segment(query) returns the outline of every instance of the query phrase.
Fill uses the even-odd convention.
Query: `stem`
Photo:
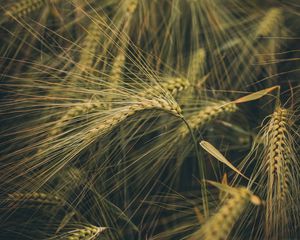
[[[186,120],[182,117],[183,122],[184,122],[188,129],[192,137],[193,142],[195,149],[196,156],[200,166],[200,173],[202,177],[201,192],[202,196],[202,200],[204,211],[204,215],[206,219],[207,219],[209,215],[208,202],[206,191],[206,190],[205,171],[203,161],[201,161],[200,154],[195,136],[191,128]]]

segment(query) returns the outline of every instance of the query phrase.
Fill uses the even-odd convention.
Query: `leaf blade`
[[[278,89],[280,88],[279,85],[278,85],[265,89],[261,90],[250,94],[242,97],[232,102],[237,104],[242,103],[252,101],[259,99],[267,94],[272,91],[276,89]]]
[[[206,141],[201,141],[200,144],[203,149],[216,158],[216,159],[225,164],[234,171],[245,178],[248,179],[245,175],[240,172],[235,166],[230,163],[220,151],[216,149],[213,145]]]

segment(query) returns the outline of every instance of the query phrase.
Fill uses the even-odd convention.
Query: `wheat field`
[[[300,240],[300,0],[265,0],[261,1],[223,0],[0,0],[0,229],[0,239],[7,240],[59,239],[74,240],[184,240],[238,240],[242,239],[265,240]]]

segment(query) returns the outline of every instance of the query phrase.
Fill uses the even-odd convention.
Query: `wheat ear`
[[[284,182],[279,182],[279,184],[283,190],[279,196],[276,197],[279,199],[284,199],[286,194],[287,188],[287,183],[285,178],[288,174],[285,172],[289,169],[285,167],[288,160],[287,156],[287,152],[285,134],[287,130],[286,126],[287,124],[287,109],[277,108],[273,114],[271,120],[269,124],[268,146],[268,150],[266,158],[266,162],[268,165],[268,171],[270,179],[270,187],[272,187],[276,178],[280,181],[282,180]]]
[[[242,188],[235,188],[234,191],[230,192],[228,198],[224,202],[218,211],[208,219],[206,223],[202,226],[200,230],[194,234],[189,240],[196,240],[200,239],[207,240],[223,240],[227,238],[238,219],[247,206],[247,205],[252,199],[254,195],[246,188],[240,187]]]
[[[55,136],[63,132],[64,127],[73,119],[81,115],[100,109],[105,107],[104,104],[97,100],[93,100],[85,103],[79,103],[81,104],[74,106],[76,107],[71,107],[71,109],[66,112],[56,123],[52,129],[49,133],[49,135],[50,137]]]
[[[266,170],[268,171],[267,177],[266,216],[266,236],[276,238],[282,236],[286,230],[285,230],[291,218],[292,211],[288,210],[296,207],[294,202],[296,198],[288,199],[296,193],[296,189],[291,189],[294,180],[293,178],[292,168],[297,169],[297,161],[295,161],[292,144],[289,136],[288,110],[278,106],[272,115],[268,125],[266,134],[264,136],[264,142],[267,142],[263,165],[267,166]]]
[[[126,52],[129,44],[130,39],[129,38],[126,34],[128,34],[130,23],[130,21],[137,7],[138,1],[136,0],[127,0],[129,1],[124,1],[123,12],[124,10],[124,20],[122,28],[122,32],[120,36],[120,47],[118,50],[116,57],[115,57],[111,67],[110,76],[110,80],[113,87],[113,88],[117,88],[119,85],[122,78],[124,65],[125,65],[126,56]]]
[[[202,73],[203,75],[203,67],[205,62],[206,54],[205,50],[202,48],[201,48],[198,50],[193,54],[192,55],[189,61],[188,72],[187,70],[188,79],[189,79],[194,82],[195,81],[200,77],[201,78]]]
[[[292,236],[296,230],[300,221],[299,214],[297,214],[299,203],[299,176],[300,168],[298,160],[296,156],[293,134],[293,111],[282,107],[278,106],[271,115],[268,122],[261,130],[248,156],[242,162],[238,168],[245,172],[249,168],[252,172],[248,186],[255,189],[265,201],[264,211],[257,216],[262,219],[257,220],[264,226],[257,232],[257,238],[270,239],[280,239]]]
[[[163,88],[168,91],[173,95],[175,95],[182,91],[190,86],[188,79],[184,78],[170,78],[165,82],[164,82],[161,84],[162,88]]]
[[[182,118],[181,111],[180,107],[176,104],[172,104],[167,102],[167,101],[161,99],[159,100],[144,100],[139,103],[133,104],[129,106],[126,107],[111,118],[104,121],[96,127],[88,131],[87,135],[91,137],[93,136],[97,136],[105,134],[120,123],[129,117],[132,116],[137,113],[146,110],[158,110],[169,113],[176,116],[177,117]]]
[[[106,227],[99,227],[91,225],[90,226],[84,227],[85,228],[75,230],[69,233],[66,237],[67,240],[91,240],[96,239],[96,237],[107,229]]]
[[[145,97],[152,94],[156,92],[161,92],[162,88],[167,91],[168,91],[174,96],[178,94],[180,92],[186,89],[190,86],[188,79],[184,78],[168,78],[167,81],[162,82],[160,85],[161,86],[156,85],[145,91],[140,94],[141,96]]]
[[[235,103],[231,102],[220,101],[220,102],[215,103],[206,107],[202,110],[188,118],[187,121],[189,125],[192,130],[199,129],[200,129],[207,124],[208,124],[218,118],[221,117],[226,114],[234,112],[238,109]],[[186,126],[182,126],[178,129],[179,135],[181,138],[186,137],[189,133],[188,128],[187,130]]]
[[[280,8],[274,7],[267,12],[265,17],[263,18],[258,27],[256,31],[256,36],[259,37],[267,37],[271,36],[274,31],[279,25],[281,23],[282,17],[282,11]]]
[[[19,203],[21,203],[27,206],[27,207],[32,206],[36,206],[36,204],[49,205],[54,205],[61,206],[65,204],[64,200],[59,197],[59,196],[51,194],[42,193],[38,192],[28,193],[20,193],[17,192],[9,194],[7,199],[9,202],[13,202],[14,204]]]
[[[22,0],[24,1],[19,1],[13,4],[5,13],[6,16],[11,17],[17,17],[21,18],[26,16],[42,7],[42,6],[48,2],[47,0]]]
[[[80,58],[78,65],[83,68],[83,70],[91,68],[93,66],[93,62],[94,58],[96,55],[96,51],[99,44],[100,38],[102,33],[101,29],[100,29],[104,22],[104,19],[100,18],[99,20],[99,16],[97,16],[97,20],[92,20],[92,21],[89,25],[87,31],[87,36],[83,39],[82,46],[82,50]]]
[[[120,81],[122,77],[123,65],[124,67],[126,57],[124,52],[120,52],[116,57],[114,60],[111,71],[110,76],[110,80],[114,88],[118,86]],[[126,50],[125,48],[124,50]]]
[[[282,10],[274,7],[269,10],[259,25],[256,32],[256,37],[261,38],[266,38],[265,42],[261,42],[257,49],[257,60],[259,65],[263,66],[270,76],[275,75],[277,70],[275,64],[276,60],[276,56],[275,54],[280,46],[282,39],[276,37],[280,36],[281,37],[284,32],[285,36],[287,32],[283,25],[283,19],[284,21]],[[275,38],[271,37],[275,36]],[[260,68],[257,69],[260,70]]]
[[[128,5],[126,7],[126,14],[132,15],[135,11],[137,7],[138,3],[138,0],[129,0]]]
[[[122,33],[120,37],[121,42],[120,43],[120,47],[112,65],[112,67],[110,75],[110,79],[114,86],[117,86],[119,82],[122,77],[122,73],[125,62],[126,56],[126,51],[128,47],[129,43],[129,38],[125,35],[128,34],[130,21],[136,9],[138,4],[138,0],[127,0],[129,1],[124,1],[124,16],[126,17],[124,20],[124,24],[122,27]]]

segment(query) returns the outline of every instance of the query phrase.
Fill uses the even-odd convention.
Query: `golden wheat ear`
[[[20,18],[24,17],[30,14],[35,11],[38,11],[42,6],[47,4],[48,1],[46,0],[21,0],[23,1],[18,1],[8,8],[5,12],[5,16],[13,18],[17,17]]]
[[[49,135],[50,137],[54,137],[57,135],[62,133],[64,128],[68,125],[68,123],[77,118],[93,111],[100,111],[107,108],[107,104],[98,100],[94,98],[89,101],[84,103],[80,103],[69,109],[54,125],[52,130],[50,130]],[[161,91],[168,91],[172,94],[175,95],[179,92],[189,87],[189,83],[187,79],[179,78],[170,78],[166,81],[162,82],[161,86],[157,85],[157,84],[147,90],[143,91],[139,94],[142,97],[146,97],[150,95],[156,94]],[[163,104],[163,100],[161,104],[161,109],[163,110],[167,103]],[[174,110],[177,111],[180,108],[174,105]],[[166,112],[171,110],[169,107],[165,107]],[[154,108],[159,109],[159,107],[152,106]],[[146,105],[144,109],[147,109]],[[179,111],[178,113],[180,113],[180,109]]]
[[[201,228],[190,237],[189,240],[195,240],[199,239],[210,240],[214,239],[218,240],[227,239],[232,229],[243,212],[246,208],[249,203],[257,205],[261,203],[260,199],[257,196],[253,195],[251,191],[246,188],[242,187],[236,188],[216,182],[209,181],[207,182],[215,186],[221,190],[227,193],[226,197],[218,210],[201,226]]]
[[[139,103],[133,104],[127,107],[122,111],[121,111],[110,119],[107,120],[97,126],[89,131],[87,134],[89,136],[100,136],[106,133],[123,121],[127,119],[129,117],[139,112],[147,110],[159,110],[164,112],[169,113],[177,117],[182,118],[181,111],[181,110],[178,105],[172,105],[168,103],[164,100],[160,99],[161,100],[146,100]]]
[[[105,227],[98,227],[93,225],[89,225],[82,228],[79,228],[60,235],[50,238],[51,239],[59,239],[64,240],[62,239],[69,240],[92,240],[97,239],[99,235],[106,231],[109,228]]]
[[[192,54],[189,60],[189,64],[187,70],[187,77],[191,82],[193,84],[197,85],[197,80],[202,78],[204,73],[204,69],[205,63],[206,54],[205,49],[201,48],[199,50],[195,51],[196,52]]]
[[[93,99],[87,102],[80,103],[71,108],[57,121],[53,127],[49,132],[49,137],[53,137],[57,135],[62,133],[65,127],[71,122],[77,118],[93,111],[98,111],[105,108],[105,104],[97,99]]]
[[[65,201],[61,198],[59,196],[47,193],[36,192],[30,193],[20,193],[16,192],[8,195],[7,202],[13,206],[18,207],[35,207],[43,205],[48,205],[61,206],[65,205]]]
[[[234,112],[237,111],[237,107],[235,103],[223,101],[219,101],[207,106],[194,115],[192,115],[186,119],[191,129],[194,130],[200,129],[204,127],[206,125],[223,116]],[[185,126],[181,126],[178,130],[178,138],[184,139],[189,133],[189,131]]]
[[[278,29],[282,23],[283,17],[283,13],[282,9],[277,7],[272,7],[274,8],[269,9],[266,14],[262,20],[259,24],[256,31],[256,36],[259,37],[270,37],[276,35],[276,29]]]
[[[292,229],[297,227],[291,225],[295,223],[293,217],[296,209],[299,207],[299,201],[297,202],[299,191],[299,174],[300,166],[295,153],[294,144],[294,140],[292,136],[291,127],[293,123],[290,118],[291,114],[291,110],[281,107],[277,107],[272,115],[267,125],[263,136],[264,144],[264,149],[262,166],[267,176],[265,180],[267,182],[258,182],[261,184],[267,184],[266,195],[266,210],[265,221],[266,227],[265,231],[266,237],[279,238],[287,236],[289,230],[287,230],[288,226]],[[300,221],[298,215],[296,223]]]
[[[300,219],[298,212],[299,210],[299,179],[300,165],[297,158],[297,153],[295,147],[295,121],[294,119],[295,113],[291,110],[278,105],[269,117],[267,122],[265,122],[257,137],[249,154],[240,164],[239,168],[243,171],[251,171],[250,180],[248,184],[255,192],[259,193],[264,202],[264,208],[262,212],[257,213],[255,221],[259,222],[262,226],[259,230],[256,236],[259,238],[270,239],[281,239],[288,236],[293,237],[295,236]]]
[[[259,24],[255,33],[257,43],[257,56],[256,56],[258,64],[264,68],[270,76],[275,76],[277,67],[276,63],[278,61],[276,60],[277,56],[276,55],[279,51],[281,46],[288,35],[288,29],[284,25],[284,9],[277,7],[273,7],[266,12],[265,16]]]
[[[19,1],[14,1],[14,3],[8,6],[8,7],[4,9],[4,15],[5,19],[3,19],[3,23],[4,22],[12,20],[16,20],[19,21],[19,20],[30,16],[33,14],[37,13],[42,9],[46,9],[49,13],[51,12],[55,16],[59,18],[62,20],[60,15],[57,10],[55,6],[53,5],[57,3],[61,0],[17,0]]]
[[[105,26],[106,22],[105,18],[98,15],[93,18],[92,18],[90,23],[87,28],[87,34],[80,45],[81,45],[80,54],[80,58],[78,64],[78,68],[84,73],[88,73],[93,70],[95,58],[99,58],[99,54],[98,54],[97,50],[100,44],[101,36],[104,35],[103,32],[105,30],[101,29]]]
[[[190,87],[190,85],[189,80],[185,78],[168,77],[159,83],[161,84],[159,85],[157,84],[146,90],[140,93],[142,94],[139,94],[143,97],[148,97],[146,96],[156,94],[159,92],[166,91],[170,92],[173,96],[175,96],[180,92]]]

